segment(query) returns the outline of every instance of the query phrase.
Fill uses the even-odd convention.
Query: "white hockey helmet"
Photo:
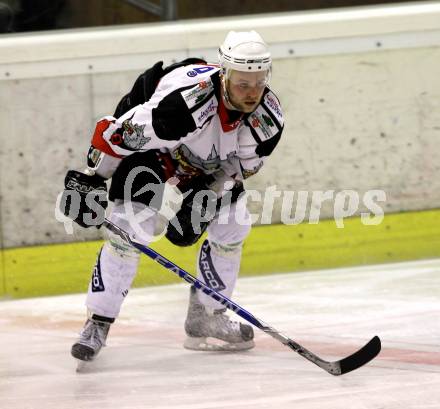
[[[220,65],[224,74],[227,69],[249,72],[262,71],[270,71],[272,62],[268,46],[257,32],[253,31],[245,32],[240,32],[230,31],[227,35],[223,43],[219,48],[218,56]]]

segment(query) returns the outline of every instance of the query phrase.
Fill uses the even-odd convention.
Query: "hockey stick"
[[[381,342],[378,336],[373,337],[368,343],[359,350],[351,355],[338,361],[330,362],[322,359],[299,344],[257,318],[240,306],[220,293],[212,289],[199,280],[152,249],[132,239],[129,234],[117,226],[106,218],[103,225],[131,245],[160,264],[217,301],[247,321],[279,341],[293,350],[303,357],[331,374],[336,376],[344,374],[363,366],[377,356],[381,349]]]

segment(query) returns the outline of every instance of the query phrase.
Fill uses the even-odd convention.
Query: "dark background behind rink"
[[[5,33],[86,27],[141,23],[163,21],[162,17],[146,11],[126,0],[0,0],[0,33]],[[216,17],[238,15],[321,9],[379,4],[402,3],[402,1],[394,0],[256,0],[228,0],[216,1],[194,0],[175,0],[176,19],[186,19]],[[153,4],[161,5],[159,0],[150,0]],[[139,4],[143,4],[143,0],[137,0]]]

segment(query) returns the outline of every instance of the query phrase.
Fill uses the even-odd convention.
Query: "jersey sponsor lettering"
[[[264,96],[264,102],[265,106],[269,109],[281,125],[284,123],[282,112],[280,105],[276,97],[270,92]]]
[[[217,99],[214,95],[213,98],[209,99],[202,107],[195,111],[194,111],[192,115],[194,120],[197,127],[201,127],[207,120],[208,118],[212,116],[216,113],[218,104]]]
[[[203,277],[205,282],[208,286],[214,290],[219,291],[223,291],[226,287],[216,270],[213,264],[211,256],[211,248],[207,239],[206,239],[202,245],[200,252],[199,261],[199,265],[200,271]]]
[[[272,138],[274,136],[279,132],[279,129],[265,109],[260,105],[254,112],[250,114],[249,118],[249,122],[262,142]]]
[[[91,291],[94,292],[101,292],[105,291],[105,287],[103,281],[101,271],[101,265],[100,265],[102,249],[99,255],[95,266],[94,266],[91,283]]]
[[[188,108],[190,109],[205,99],[209,94],[213,92],[214,88],[212,81],[210,79],[201,82],[194,87],[187,90],[180,92]]]

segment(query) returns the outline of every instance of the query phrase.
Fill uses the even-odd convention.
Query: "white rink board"
[[[256,349],[240,353],[205,353],[183,350],[183,323],[186,310],[188,293],[186,284],[134,290],[128,296],[120,318],[111,330],[107,346],[95,362],[82,373],[75,373],[75,364],[68,352],[84,319],[84,295],[79,295],[0,302],[0,407],[10,409],[94,409],[98,408],[131,409],[145,408],[170,409],[289,409],[293,408],[310,409],[438,409],[440,405],[440,331],[438,318],[440,313],[440,260],[429,261],[279,275],[239,280],[235,300],[249,311],[311,350],[326,359],[338,359],[351,353],[376,334],[382,338],[383,350],[378,358],[365,367],[341,377],[332,377],[265,334],[256,329]]]
[[[138,75],[160,59],[166,64],[191,56],[201,56],[215,61],[218,46],[229,29],[259,31],[270,45],[274,59],[273,88],[279,95],[285,115],[286,127],[281,142],[261,172],[249,180],[247,187],[263,192],[269,186],[275,185],[279,191],[299,191],[356,190],[361,196],[372,188],[386,191],[387,202],[384,208],[386,213],[435,208],[440,200],[440,152],[438,146],[440,124],[440,2],[416,2],[393,5],[339,9],[153,24],[44,32],[33,35],[3,35],[0,39],[0,211],[2,244],[5,248],[100,238],[98,232],[82,230],[76,237],[67,235],[54,216],[55,200],[61,189],[67,169],[83,169],[95,122],[101,117],[113,113],[117,103],[129,90]],[[328,200],[322,207],[321,218],[332,218],[334,201]],[[272,222],[279,223],[282,203],[281,199],[275,201]],[[251,212],[261,211],[262,203],[250,201]],[[362,200],[357,213],[364,210]]]

